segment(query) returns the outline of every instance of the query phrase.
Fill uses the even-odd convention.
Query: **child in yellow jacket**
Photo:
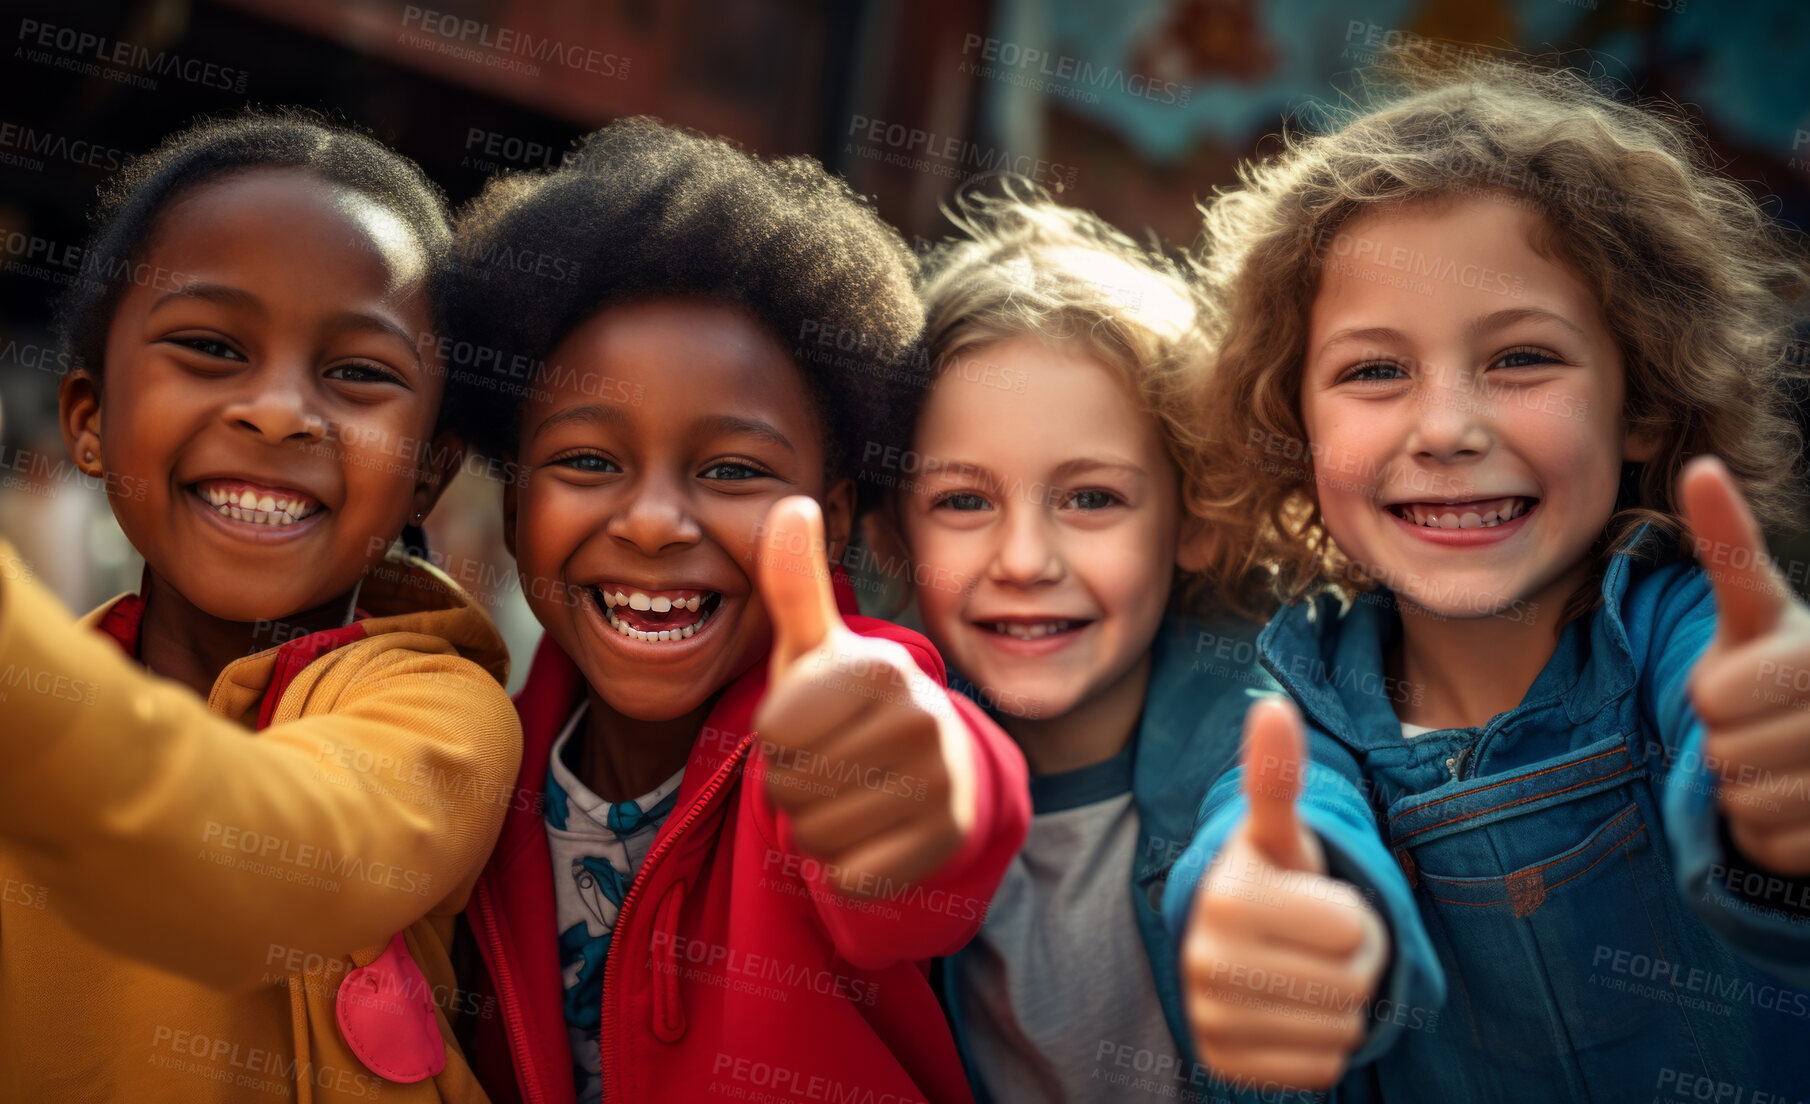
[[[454,989],[448,952],[453,928],[514,793],[521,731],[502,686],[507,654],[490,620],[449,578],[391,545],[407,523],[419,524],[460,462],[458,439],[439,430],[447,382],[434,312],[452,270],[444,200],[413,164],[365,136],[305,118],[253,116],[198,125],[129,166],[102,203],[84,274],[64,308],[64,340],[73,365],[60,390],[61,429],[75,467],[105,481],[117,520],[146,561],[143,587],[74,622],[0,541],[0,1024],[0,1101],[484,1100],[448,1026],[468,1001]]]

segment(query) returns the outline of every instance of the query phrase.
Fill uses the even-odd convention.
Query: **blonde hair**
[[[1742,186],[1716,172],[1703,140],[1674,107],[1618,102],[1579,73],[1523,59],[1409,48],[1386,57],[1367,83],[1369,110],[1347,112],[1341,126],[1316,135],[1285,134],[1281,154],[1241,169],[1240,185],[1205,203],[1199,279],[1215,361],[1210,385],[1194,397],[1211,441],[1202,511],[1222,535],[1212,570],[1227,604],[1251,614],[1328,589],[1348,598],[1376,584],[1338,548],[1324,527],[1308,464],[1278,465],[1266,446],[1284,440],[1311,456],[1298,404],[1308,318],[1324,255],[1338,228],[1360,213],[1447,196],[1472,195],[1525,205],[1543,215],[1548,230],[1534,246],[1571,266],[1597,290],[1626,369],[1626,429],[1656,438],[1660,450],[1627,488],[1593,552],[1593,577],[1567,605],[1566,621],[1595,606],[1600,572],[1646,522],[1684,541],[1673,489],[1686,459],[1714,453],[1727,463],[1764,528],[1777,530],[1795,523],[1801,492],[1797,464],[1802,444],[1788,385],[1807,374],[1793,334],[1810,285],[1798,239],[1770,218]]]
[[[1203,493],[1204,441],[1193,401],[1206,366],[1198,309],[1186,264],[1153,245],[1144,247],[1091,212],[1057,204],[1041,187],[1019,176],[1007,175],[961,191],[945,214],[965,236],[934,247],[925,261],[919,290],[926,312],[925,353],[929,371],[924,393],[954,360],[983,346],[1025,335],[1077,346],[1117,374],[1139,410],[1156,421],[1166,453],[1179,471],[1183,510],[1191,512]],[[1195,580],[1182,578],[1177,598],[1185,603],[1198,597]]]

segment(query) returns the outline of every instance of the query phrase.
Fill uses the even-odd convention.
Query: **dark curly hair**
[[[514,450],[522,401],[560,341],[583,321],[608,306],[659,297],[697,298],[742,307],[790,351],[816,406],[832,476],[855,475],[862,456],[901,439],[905,417],[899,396],[922,384],[918,344],[923,314],[914,290],[916,259],[899,234],[861,197],[810,157],[763,160],[723,140],[639,116],[617,121],[583,139],[559,168],[495,177],[455,220],[465,277],[456,295],[460,343],[448,355],[449,369],[495,397],[460,428],[474,445],[494,455]]]
[[[239,171],[270,167],[303,169],[381,203],[408,227],[423,247],[429,262],[429,305],[436,329],[443,328],[453,269],[450,215],[444,195],[414,162],[366,134],[317,114],[297,109],[269,112],[252,109],[242,115],[204,120],[170,136],[149,153],[130,162],[111,179],[89,217],[94,226],[83,253],[83,270],[59,306],[57,332],[68,361],[101,379],[107,335],[115,309],[131,281],[129,272],[153,243],[162,216],[172,203],[193,189]],[[441,421],[448,421],[456,401],[450,379]]]

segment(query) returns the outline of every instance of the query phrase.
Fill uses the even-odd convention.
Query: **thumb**
[[[1288,869],[1323,872],[1323,860],[1305,845],[1296,807],[1308,760],[1303,722],[1293,703],[1279,696],[1272,696],[1254,704],[1246,713],[1242,756],[1244,792],[1250,809],[1245,832],[1257,848],[1272,864]]]
[[[757,566],[758,585],[773,627],[770,676],[775,681],[801,656],[820,645],[842,622],[836,606],[828,563],[821,508],[807,496],[790,496],[777,502],[768,513]]]
[[[1691,461],[1681,474],[1678,495],[1683,517],[1694,535],[1698,560],[1711,579],[1717,610],[1717,643],[1726,648],[1743,643],[1774,629],[1787,607],[1787,590],[1773,568],[1757,525],[1731,474],[1720,459],[1708,455]]]

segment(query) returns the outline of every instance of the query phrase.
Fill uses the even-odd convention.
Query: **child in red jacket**
[[[519,700],[527,744],[520,786],[545,800],[512,811],[467,915],[502,1014],[478,1025],[479,1074],[497,1100],[626,1102],[748,1097],[906,1101],[969,1099],[958,1057],[926,977],[925,963],[971,937],[1029,820],[1021,755],[975,707],[944,690],[942,661],[917,633],[853,614],[852,591],[829,570],[846,548],[857,512],[856,459],[896,439],[892,379],[909,361],[921,322],[905,243],[844,185],[807,160],[759,161],[722,141],[631,119],[594,134],[562,169],[495,180],[463,216],[459,236],[471,273],[465,317],[481,331],[468,356],[519,398],[470,431],[507,460],[506,533],[530,606],[547,631]]]

